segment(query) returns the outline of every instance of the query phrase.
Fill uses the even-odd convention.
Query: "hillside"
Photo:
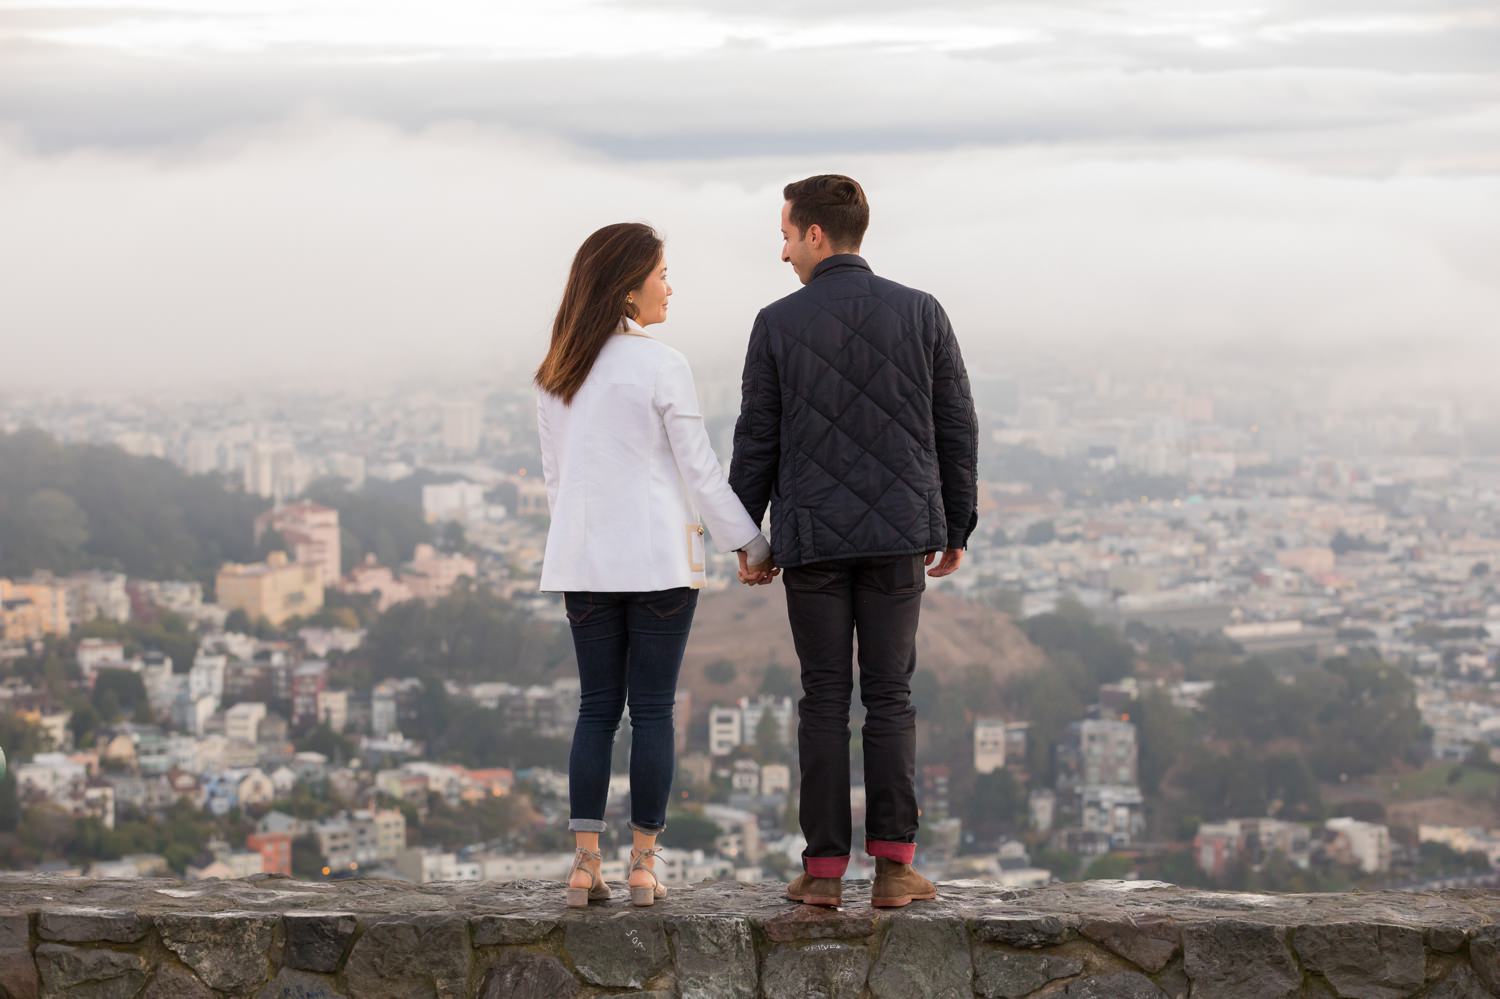
[[[144,578],[191,578],[207,581],[224,561],[246,561],[257,555],[252,530],[254,517],[270,504],[262,498],[226,490],[219,478],[188,475],[165,460],[132,456],[113,446],[62,443],[37,430],[25,430],[10,435],[0,434],[0,576],[19,576],[43,569],[61,573],[90,568],[105,568]]]
[[[725,702],[759,691],[767,664],[780,664],[788,668],[795,684],[798,664],[788,628],[783,587],[779,583],[764,587],[735,587],[722,592],[706,592],[701,597],[679,684],[692,693],[694,715],[700,715],[710,701]],[[924,597],[917,655],[919,671],[932,671],[942,681],[973,664],[986,664],[997,681],[1044,664],[1044,654],[1001,612],[951,595],[930,591]],[[724,659],[734,664],[734,678],[726,684],[712,682],[704,673],[710,663]]]

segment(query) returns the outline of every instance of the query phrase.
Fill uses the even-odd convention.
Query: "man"
[[[872,904],[888,908],[937,897],[933,884],[911,869],[919,815],[915,794],[915,713],[909,698],[925,563],[934,578],[956,572],[977,519],[977,419],[963,362],[948,318],[933,296],[876,276],[858,252],[869,220],[868,204],[860,184],[845,176],[823,175],[790,184],[784,189],[782,260],[791,264],[804,288],[762,310],[754,323],[745,364],[730,483],[757,523],[770,503],[773,563],[757,566],[741,555],[742,580],[761,584],[782,568],[790,625],[799,658],[804,695],[799,704],[800,822],[807,841],[803,872],[788,889],[788,898],[809,904],[838,905],[851,850],[849,728],[854,638],[858,638],[867,811],[865,848],[877,861]]]

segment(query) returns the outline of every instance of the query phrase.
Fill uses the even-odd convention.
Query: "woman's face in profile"
[[[636,310],[635,322],[642,327],[664,322],[667,317],[668,301],[673,292],[672,288],[667,279],[667,265],[664,255],[658,262],[656,267],[640,287],[632,293]]]

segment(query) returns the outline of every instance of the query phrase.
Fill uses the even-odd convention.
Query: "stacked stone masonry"
[[[412,885],[375,880],[312,884],[273,877],[185,884],[169,880],[101,881],[9,875],[0,877],[0,994],[11,999],[51,996],[97,999],[470,999],[580,999],[598,996],[712,999],[941,999],[1055,997],[1070,999],[1271,999],[1306,997],[1469,999],[1500,995],[1500,895],[1478,891],[1402,892],[1273,896],[1202,892],[1151,882],[1088,882],[1020,892],[974,882],[944,883],[939,900],[892,912],[870,909],[867,883],[849,883],[843,910],[824,910],[787,903],[776,884],[707,883],[677,890],[655,908],[633,909],[619,887],[614,901],[581,912],[564,909],[556,882]]]

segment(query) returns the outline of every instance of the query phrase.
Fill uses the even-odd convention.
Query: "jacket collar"
[[[651,338],[651,334],[645,332],[643,328],[632,319],[625,317],[622,326],[618,331],[619,333]]]
[[[871,268],[864,258],[857,254],[848,253],[844,254],[834,254],[821,261],[813,270],[809,283],[832,270],[850,268],[870,272]]]

